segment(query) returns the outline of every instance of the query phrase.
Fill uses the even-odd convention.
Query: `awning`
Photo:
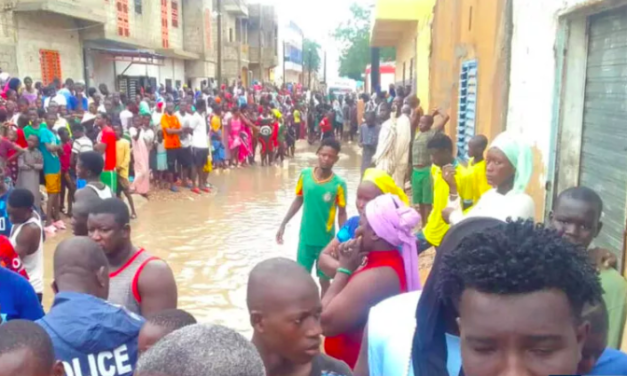
[[[198,54],[174,48],[175,49],[157,49],[156,52],[166,57],[170,58],[186,60],[196,60],[202,57]]]
[[[427,22],[432,16],[435,0],[377,0],[374,12],[370,40],[370,46],[377,47],[396,46],[399,41],[402,40],[404,35],[411,34],[415,34],[419,22]]]
[[[164,55],[158,54],[151,50],[134,49],[117,47],[111,47],[104,45],[92,44],[85,47],[88,51],[92,51],[98,53],[107,57],[114,61],[119,61],[149,65],[163,65],[166,58]]]

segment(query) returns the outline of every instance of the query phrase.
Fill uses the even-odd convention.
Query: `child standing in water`
[[[220,168],[224,169],[226,165],[225,161],[226,157],[222,134],[223,130],[222,127],[221,114],[221,110],[219,105],[213,105],[213,113],[210,124],[211,126],[210,133],[211,131],[211,144],[213,165],[214,169]]]
[[[346,209],[346,184],[344,179],[336,175],[333,171],[333,167],[339,158],[340,142],[332,138],[323,139],[317,153],[318,157],[318,166],[314,168],[307,168],[302,171],[296,187],[296,196],[281,225],[276,235],[277,243],[282,244],[286,225],[300,209],[304,205],[297,256],[297,262],[310,272],[315,264],[321,285],[328,286],[328,279],[317,266],[317,261],[322,249],[335,237],[335,219],[337,211],[338,225],[342,227],[347,218]]]

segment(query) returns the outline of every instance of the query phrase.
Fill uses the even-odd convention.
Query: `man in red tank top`
[[[163,261],[150,255],[143,249],[135,247],[131,241],[130,215],[128,208],[124,202],[116,198],[104,200],[90,210],[87,224],[89,236],[102,247],[109,262],[110,268],[110,285],[108,301],[124,306],[131,311],[146,317],[166,309],[177,308],[177,287],[170,267]]]

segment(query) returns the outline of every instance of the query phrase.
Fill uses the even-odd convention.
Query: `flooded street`
[[[317,165],[316,148],[300,140],[295,157],[285,162],[282,168],[257,166],[250,168],[234,169],[211,174],[210,181],[217,189],[217,194],[198,197],[186,192],[175,198],[169,195],[162,199],[145,202],[138,211],[139,219],[132,222],[132,234],[134,244],[167,261],[174,272],[178,287],[179,308],[189,311],[201,322],[212,322],[226,325],[246,334],[251,333],[245,302],[247,277],[252,267],[261,260],[278,256],[296,259],[300,212],[287,227],[284,245],[276,245],[275,234],[294,197],[294,191],[299,173],[303,168]],[[346,179],[348,187],[348,216],[356,215],[355,195],[360,173],[360,158],[357,144],[344,144],[335,172]],[[71,232],[68,227],[67,234],[59,235],[46,242],[46,286],[50,286],[52,278],[52,256],[55,246]],[[53,298],[50,287],[44,293],[44,305],[49,308]]]

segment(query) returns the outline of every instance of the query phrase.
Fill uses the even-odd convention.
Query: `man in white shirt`
[[[44,288],[44,265],[43,242],[43,229],[39,215],[33,209],[35,204],[33,195],[29,190],[21,188],[15,188],[9,195],[8,199],[7,212],[13,225],[9,239],[15,250],[22,260],[32,286],[41,302]]]
[[[61,94],[56,93],[56,88],[52,85],[50,85],[47,90],[49,95],[45,100],[44,105],[44,109],[47,110],[51,102],[55,103],[59,106],[67,106],[67,101],[65,96]]]
[[[134,115],[131,109],[134,105],[136,107],[135,103],[131,102],[129,102],[124,110],[120,112],[120,120],[122,127],[125,132],[128,131],[129,126],[132,119]]]
[[[193,164],[191,171],[192,186],[193,184],[192,192],[199,194],[201,190],[209,194],[210,190],[206,185],[207,175],[204,171],[204,167],[207,162],[209,155],[209,143],[206,110],[206,102],[202,98],[196,101],[196,111],[191,118],[189,122],[189,126],[192,130],[192,142]]]
[[[192,117],[191,110],[191,103],[185,99],[180,102],[179,109],[175,114],[179,120],[183,131],[180,135],[181,148],[179,152],[180,174],[181,182],[185,183],[187,179],[191,177],[191,172],[193,164],[192,145],[192,130],[189,123]],[[188,188],[193,188],[192,184],[188,183]]]

